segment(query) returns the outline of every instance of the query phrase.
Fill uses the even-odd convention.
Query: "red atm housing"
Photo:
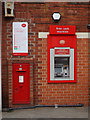
[[[47,53],[48,65],[48,83],[61,83],[72,82],[76,82],[76,65],[77,61],[76,63],[77,56],[76,58],[77,50],[77,42],[75,32],[75,26],[69,25],[68,26],[50,25],[50,31],[47,39],[47,43],[48,49],[47,48],[48,55]]]
[[[13,104],[23,104],[30,103],[30,91],[29,93],[30,89],[29,90],[30,86],[29,88],[30,85],[29,80],[29,64],[25,63],[27,64],[21,64],[23,63],[19,64],[14,63],[13,66]]]

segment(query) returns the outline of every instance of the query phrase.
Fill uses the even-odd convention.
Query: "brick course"
[[[47,82],[47,39],[43,38],[38,38],[38,32],[49,32],[49,25],[75,25],[76,27],[76,32],[88,32],[87,26],[88,22],[88,3],[84,4],[80,3],[74,4],[73,3],[69,4],[67,2],[41,3],[43,4],[37,3],[25,3],[15,2],[15,17],[13,18],[5,18],[4,15],[4,7],[3,5],[2,24],[3,27],[2,32],[2,76],[3,96],[3,107],[8,107],[8,103],[9,103],[9,107],[18,107],[12,105],[12,95],[11,91],[12,87],[10,82],[12,79],[12,64],[10,61],[8,66],[7,60],[16,62],[15,58],[16,59],[27,61],[30,62],[26,59],[30,59],[33,58],[33,74],[32,78],[33,84],[33,91],[32,105],[39,105],[43,104],[48,105],[58,104],[63,105],[68,104],[72,105],[74,104],[83,103],[86,107],[88,104],[88,39],[84,38],[78,38],[77,41],[77,83],[69,83],[49,84]],[[12,47],[13,43],[12,38],[12,23],[17,21],[20,22],[28,22],[28,56],[23,57],[17,56],[13,56],[12,54],[13,50]],[[61,21],[60,19],[59,23],[54,23],[54,22],[51,17],[51,16],[53,12],[57,12],[57,10],[59,11],[62,16]],[[9,101],[8,98],[8,91],[9,93]],[[9,77],[9,81],[8,83],[8,79]]]

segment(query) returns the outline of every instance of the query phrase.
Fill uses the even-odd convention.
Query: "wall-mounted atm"
[[[50,30],[47,41],[48,49],[48,78],[48,83],[52,83],[67,82],[76,82],[76,60],[77,56],[76,58],[77,47],[75,31],[75,26],[69,25],[71,26],[64,26],[54,25],[50,25]]]

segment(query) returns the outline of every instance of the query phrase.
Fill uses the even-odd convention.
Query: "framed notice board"
[[[13,55],[16,56],[27,56],[28,54],[28,23],[26,22],[13,22]]]

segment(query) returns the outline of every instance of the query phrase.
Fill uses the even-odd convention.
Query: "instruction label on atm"
[[[23,83],[24,81],[24,76],[21,76],[20,74],[19,79],[19,83]]]
[[[55,49],[55,54],[60,55],[69,55],[70,54],[70,50],[68,49]]]

